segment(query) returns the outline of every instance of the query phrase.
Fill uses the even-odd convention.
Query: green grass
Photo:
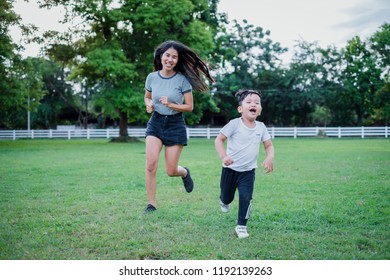
[[[214,149],[213,140],[192,139],[183,151],[180,164],[190,167],[195,183],[195,190],[190,194],[186,193],[179,178],[169,178],[164,172],[164,162],[160,161],[157,193],[158,211],[149,215],[141,214],[147,202],[144,180],[145,155],[143,142],[127,144],[110,143],[106,140],[34,140],[0,141],[0,259],[115,259],[187,259],[238,259],[305,260],[344,259],[351,260],[390,259],[390,141],[386,139],[285,139],[279,138],[274,140],[276,154],[274,174],[266,175],[260,168],[257,172],[252,212],[248,225],[250,237],[244,240],[237,239],[234,234],[237,212],[237,198],[233,203],[232,211],[224,215],[219,208],[219,180],[221,163]]]

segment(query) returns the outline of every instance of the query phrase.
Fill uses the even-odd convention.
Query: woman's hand
[[[153,102],[151,99],[147,104],[146,106],[146,110],[148,113],[152,113],[154,111],[154,107]]]
[[[160,101],[164,106],[169,107],[170,103],[168,100],[168,97],[166,96],[162,96],[160,99]]]

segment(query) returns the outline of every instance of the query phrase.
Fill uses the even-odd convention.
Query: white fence
[[[389,130],[387,126],[383,127],[270,127],[268,130],[272,138],[281,137],[291,137],[295,138],[300,137],[314,137],[319,136],[336,137],[340,138],[345,137],[357,137],[361,138],[372,137],[381,137],[388,138],[389,134]],[[84,138],[88,139],[99,138],[113,138],[119,136],[119,129],[70,129],[66,130],[0,130],[0,139],[3,140],[30,139],[50,139],[61,138],[65,139]],[[209,128],[187,128],[187,134],[188,138],[205,138],[210,139],[215,137],[218,135],[220,128]],[[130,137],[143,138],[145,134],[145,128],[129,128],[128,133]]]

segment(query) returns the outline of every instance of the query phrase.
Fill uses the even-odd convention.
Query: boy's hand
[[[269,173],[273,171],[273,160],[271,159],[267,159],[263,161],[262,165],[266,172],[267,173]]]
[[[222,160],[225,166],[228,166],[232,164],[233,162],[233,161],[227,154]]]

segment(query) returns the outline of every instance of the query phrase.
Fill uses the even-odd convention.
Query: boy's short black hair
[[[240,106],[242,105],[242,101],[249,95],[254,94],[258,95],[260,98],[261,100],[261,92],[255,90],[247,89],[240,89],[235,95]]]

